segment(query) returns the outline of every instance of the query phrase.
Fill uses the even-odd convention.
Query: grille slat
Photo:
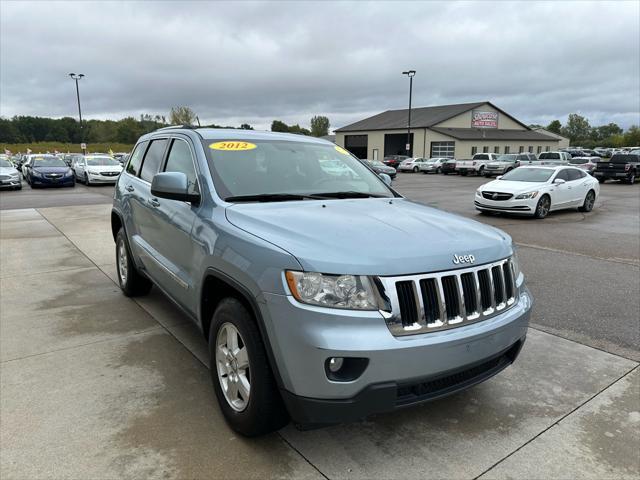
[[[485,319],[502,312],[516,303],[517,292],[516,281],[511,260],[504,260],[491,264],[440,273],[393,278],[389,277],[379,277],[385,291],[393,293],[387,293],[390,299],[391,309],[385,317],[387,324],[394,335],[407,335],[451,328]]]
[[[400,308],[401,318],[402,316],[402,322],[404,326],[410,326],[418,322],[418,310],[412,281],[403,281],[396,283],[396,286]]]
[[[502,201],[510,199],[513,197],[513,194],[507,193],[498,192],[482,191],[482,196],[487,199],[499,201]]]

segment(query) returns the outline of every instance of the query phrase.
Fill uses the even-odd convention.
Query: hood
[[[90,166],[86,165],[86,170],[89,170],[99,172],[121,172],[123,169],[121,165],[94,166]]]
[[[17,174],[19,173],[17,169],[13,167],[0,167],[0,174],[5,175],[10,175]]]
[[[508,193],[522,193],[542,188],[547,183],[543,182],[526,182],[516,181],[494,180],[480,187],[480,191],[494,191]]]
[[[234,225],[280,247],[295,256],[305,271],[340,274],[385,275],[400,275],[458,269],[453,262],[453,255],[474,255],[477,264],[487,263],[509,256],[511,252],[511,238],[503,232],[487,225],[400,198],[391,199],[357,199],[236,204],[226,209],[227,219]]]
[[[33,167],[33,170],[38,172],[41,173],[59,173],[63,174],[69,171],[69,167],[65,166],[64,167],[60,166],[53,167],[51,166],[44,166],[40,167]]]

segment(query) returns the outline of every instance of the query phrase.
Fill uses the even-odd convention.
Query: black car
[[[457,173],[456,168],[456,160],[454,159],[449,159],[441,165],[441,172],[445,175],[451,174],[455,174]]]
[[[637,173],[640,172],[640,154],[615,154],[607,161],[601,161],[597,162],[593,175],[597,178],[600,183],[604,183],[608,179],[620,180],[627,183],[631,184],[635,183]]]
[[[375,173],[379,174],[383,173],[389,175],[393,179],[396,177],[397,173],[396,169],[392,167],[388,166],[381,162],[377,160],[365,160],[369,166],[373,169]]]
[[[405,155],[390,155],[384,157],[383,162],[386,165],[394,168],[397,169],[400,164],[405,160],[409,158],[411,158]]]

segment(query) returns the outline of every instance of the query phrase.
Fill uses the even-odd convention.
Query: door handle
[[[130,185],[128,185],[124,188],[129,192],[133,192],[134,191],[134,187]]]
[[[155,208],[160,206],[160,203],[157,198],[150,198],[148,201],[148,202],[151,206]]]

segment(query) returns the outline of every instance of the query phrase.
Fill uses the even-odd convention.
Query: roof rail
[[[183,124],[185,125],[173,125],[157,129],[156,131],[161,131],[175,129],[189,129],[193,130],[199,128],[201,128],[200,127],[193,125],[189,125]]]

